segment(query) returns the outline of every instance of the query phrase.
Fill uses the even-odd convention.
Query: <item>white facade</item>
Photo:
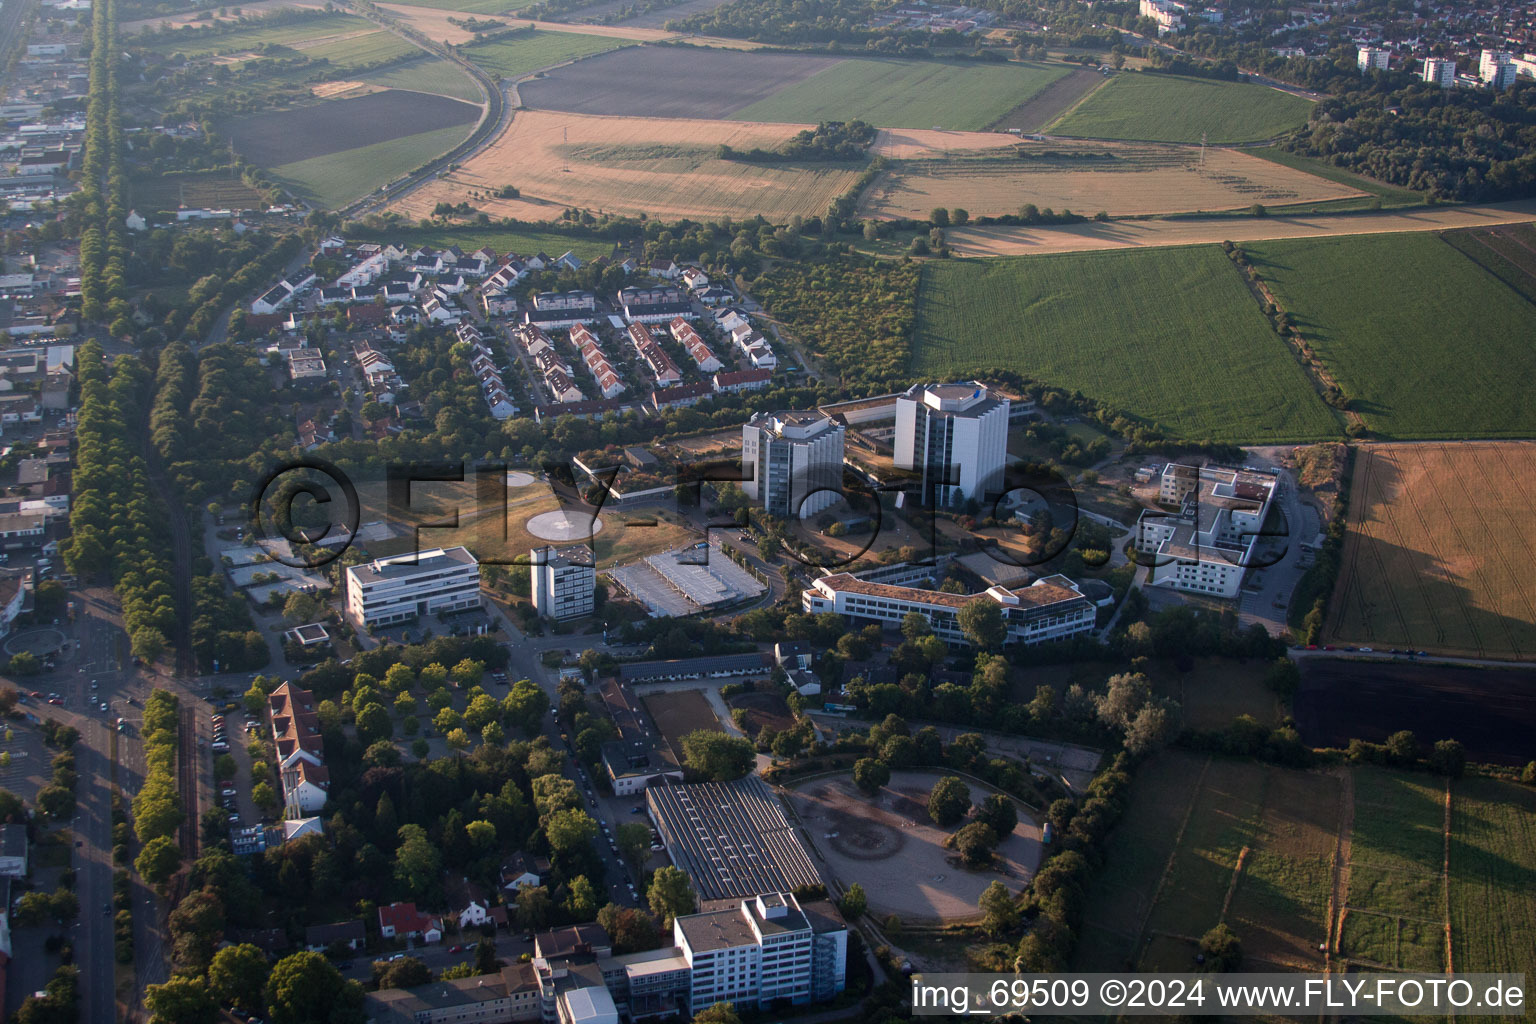
[[[829,998],[846,988],[847,931],[844,922],[808,913],[792,894],[769,893],[742,900],[736,908],[679,917],[674,921],[673,943],[691,970],[689,1005],[695,1014],[720,1001],[745,1009],[765,1008],[780,999],[796,1004]]]
[[[1456,70],[1456,62],[1448,59],[1429,57],[1424,60],[1424,65],[1421,77],[1423,81],[1436,85],[1442,88],[1450,88],[1454,86]]]
[[[1357,53],[1357,67],[1363,73],[1377,70],[1384,71],[1388,69],[1389,51],[1383,48],[1371,47],[1359,47]]]
[[[841,487],[845,429],[817,411],[757,413],[744,426],[742,458],[743,491],[775,516],[808,518],[835,504],[841,497]]]
[[[363,627],[395,624],[429,614],[480,607],[478,562],[464,547],[456,547],[400,555],[346,568],[346,606],[348,615],[356,625]]]
[[[1010,402],[975,382],[928,386],[916,385],[897,398],[894,443],[894,466],[921,474],[921,502],[928,507],[952,506],[968,499],[983,500],[989,493],[1000,494],[1003,489],[1003,472],[1006,462]]]
[[[1225,598],[1238,597],[1244,575],[1252,562],[1279,481],[1271,474],[1212,466],[1203,467],[1174,463],[1165,468],[1160,487],[1160,501],[1181,507],[1177,514],[1145,510],[1137,523],[1136,548],[1151,563],[1147,584]]]
[[[850,573],[837,573],[818,579],[801,594],[803,610],[810,614],[832,611],[856,624],[869,622],[898,627],[907,614],[916,612],[928,619],[934,635],[953,645],[971,644],[958,623],[960,609],[976,600],[992,600],[1000,606],[1006,627],[1005,645],[1030,644],[1055,641],[1090,632],[1096,624],[1094,603],[1080,593],[1075,583],[1061,574],[1043,578],[1026,587],[1011,589],[997,585],[979,594],[953,594],[888,583],[872,582]]]
[[[532,595],[535,608],[541,616],[556,620],[570,619],[592,614],[595,606],[594,597],[596,574],[590,550],[577,546],[558,550],[552,547],[531,550]]]

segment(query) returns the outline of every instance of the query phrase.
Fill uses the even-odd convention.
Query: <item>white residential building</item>
[[[1076,583],[1063,575],[1046,576],[1023,588],[994,586],[979,594],[955,594],[863,578],[866,574],[839,573],[821,577],[802,593],[802,609],[808,613],[837,612],[855,625],[872,622],[897,627],[908,613],[916,612],[928,618],[934,634],[952,645],[967,645],[971,643],[959,626],[959,610],[976,600],[992,600],[1001,607],[1007,631],[1005,645],[1030,644],[1060,640],[1093,630],[1097,613],[1093,602],[1081,593]]]
[[[324,750],[313,693],[287,682],[279,685],[267,698],[286,816],[292,818],[302,818],[315,814],[324,807],[328,799],[329,775],[324,760]]]
[[[1382,48],[1367,46],[1357,48],[1357,67],[1362,74],[1372,71],[1386,71],[1388,67],[1390,52]]]
[[[1511,54],[1503,51],[1484,49],[1481,54],[1479,65],[1479,78],[1497,91],[1506,90],[1514,84],[1518,71]]]
[[[578,545],[556,550],[553,546],[531,549],[532,595],[535,608],[542,616],[556,620],[570,619],[592,614],[595,606],[594,598],[596,575],[591,551],[584,546]]]
[[[1272,474],[1232,468],[1173,463],[1165,468],[1160,486],[1160,501],[1180,507],[1178,514],[1146,509],[1137,522],[1136,547],[1144,562],[1151,562],[1147,584],[1226,598],[1238,597],[1244,575],[1253,561],[1278,482]]]
[[[1451,88],[1455,85],[1456,61],[1442,58],[1429,57],[1424,60],[1424,64],[1421,76],[1423,81],[1436,85],[1442,88]]]
[[[969,499],[980,500],[1003,492],[1003,473],[1006,462],[1010,402],[975,381],[931,386],[915,385],[897,399],[894,450],[894,467],[920,474],[922,504],[927,507],[952,506]]]
[[[478,561],[463,546],[404,554],[346,568],[346,609],[348,617],[360,628],[401,623],[429,614],[480,607]]]
[[[796,516],[806,519],[835,504],[841,497],[845,428],[817,411],[757,413],[743,426],[742,472],[744,493],[759,502],[771,514],[786,518]]]
[[[1186,9],[1185,5],[1167,0],[1140,0],[1139,12],[1142,17],[1150,18],[1157,24],[1159,36],[1183,29],[1183,18]]]

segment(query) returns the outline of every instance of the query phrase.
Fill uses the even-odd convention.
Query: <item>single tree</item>
[[[1019,919],[1019,912],[1015,899],[1001,881],[992,881],[983,892],[978,902],[978,907],[983,913],[982,929],[995,938],[1015,928]]]
[[[928,801],[928,812],[931,819],[940,826],[947,828],[956,824],[965,816],[971,805],[968,787],[964,781],[955,776],[945,776],[938,781],[931,790]]]
[[[857,787],[866,794],[872,796],[889,782],[891,775],[890,767],[882,761],[872,758],[862,758],[855,762],[853,769],[853,779]]]
[[[665,866],[655,871],[647,895],[648,905],[661,921],[664,927],[669,927],[675,917],[693,913],[696,907],[695,896],[687,874],[680,869],[672,866]]]

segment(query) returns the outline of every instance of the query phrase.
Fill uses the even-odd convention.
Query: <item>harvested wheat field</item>
[[[461,45],[475,40],[475,33],[450,23],[449,19],[464,20],[472,18],[478,21],[498,21],[508,26],[525,24],[493,16],[465,14],[461,12],[397,4],[381,3],[378,7],[401,22],[422,33],[429,39],[453,45]]]
[[[952,156],[972,155],[1017,146],[1019,141],[1014,137],[1003,133],[932,129],[893,129],[880,129],[869,151],[871,155],[893,160],[934,160]]]
[[[1353,503],[1359,503],[1344,544],[1341,576],[1330,609],[1330,635],[1341,640],[1390,647],[1424,648],[1469,656],[1529,658],[1536,649],[1536,483],[1536,444],[1527,442],[1449,443],[1362,446],[1353,473]]]
[[[488,215],[534,221],[557,219],[566,207],[655,216],[743,217],[760,214],[781,223],[793,215],[819,215],[858,178],[857,165],[766,165],[718,159],[715,152],[721,143],[740,150],[778,147],[805,126],[743,122],[604,117],[520,110],[506,132],[444,177],[426,183],[391,206],[412,219],[427,216],[440,201],[465,202]],[[518,199],[489,198],[505,185],[515,185],[522,193]]]
[[[1222,217],[1081,223],[1057,227],[995,226],[959,228],[948,233],[950,246],[960,256],[984,257],[1191,245],[1224,241],[1245,242],[1279,239],[1444,230],[1530,222],[1536,219],[1536,200],[1519,200],[1506,203],[1315,216]],[[1085,205],[1080,212],[1093,212]]]
[[[1350,187],[1232,150],[1208,149],[1203,162],[1196,148],[1152,144],[1021,143],[1013,150],[949,155],[940,159],[909,159],[882,176],[866,194],[860,210],[864,215],[891,219],[920,218],[935,207],[963,207],[976,217],[1015,213],[1022,205],[1124,216],[1243,209],[1257,203],[1271,206],[1349,198],[1363,194]]]

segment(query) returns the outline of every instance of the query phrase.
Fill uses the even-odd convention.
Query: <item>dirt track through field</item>
[[[1079,68],[1057,80],[995,122],[993,127],[999,129],[1014,129],[1026,132],[1036,132],[1059,117],[1108,80],[1099,72],[1086,68]]]
[[[1079,224],[1060,227],[978,227],[951,230],[947,238],[953,251],[960,256],[985,257],[1217,243],[1224,240],[1244,242],[1274,239],[1442,230],[1536,221],[1536,199],[1507,203],[1350,214],[1153,220]]]

